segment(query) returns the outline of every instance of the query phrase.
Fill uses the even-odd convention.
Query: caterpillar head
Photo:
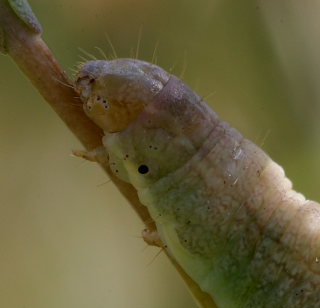
[[[87,62],[79,69],[75,86],[84,104],[84,111],[93,121],[105,131],[110,132],[115,132],[120,131],[127,127],[153,98],[162,89],[169,79],[169,74],[157,66],[146,62],[132,59],[118,59],[109,61],[100,60]]]
[[[209,133],[210,127],[207,122],[212,120],[212,113],[205,106],[198,95],[176,77],[170,75],[158,66],[142,61],[130,59],[118,59],[110,61],[90,61],[84,64],[79,71],[76,83],[76,88],[84,104],[84,110],[91,119],[106,132],[103,142],[109,155],[109,164],[114,173],[123,180],[132,183],[136,188],[145,187],[172,173],[186,163],[197,151]]]

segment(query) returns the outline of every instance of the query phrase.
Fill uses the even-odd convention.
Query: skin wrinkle
[[[182,167],[167,175],[159,179],[159,181],[163,181],[163,179],[169,175],[174,177],[175,176],[180,173],[182,173],[186,171],[193,172],[194,165],[201,161],[201,157],[203,159],[210,153],[211,149],[206,149],[207,144],[211,141],[210,138],[211,134],[215,134],[216,132],[216,126],[211,132],[201,148],[197,149],[199,151],[195,153],[195,155],[191,157],[189,161],[185,163]],[[186,172],[183,175],[187,177],[189,174]],[[158,182],[156,182],[151,185],[157,185]],[[152,186],[148,187],[151,188],[151,187]]]
[[[283,236],[286,231],[286,227],[283,231],[281,236],[279,237],[281,238],[273,237],[271,236],[273,235],[267,235],[267,233],[265,232],[261,232],[262,236],[262,238],[260,242],[261,245],[264,240],[270,239],[274,242],[278,244],[280,244]],[[272,257],[271,262],[273,262],[279,267],[278,271],[279,276],[281,271],[283,267],[282,265],[280,268],[278,265],[283,263],[281,261],[283,260],[285,260],[286,255],[286,251],[288,254],[289,250],[284,250],[280,252],[284,253],[282,259],[280,262],[276,262]],[[262,277],[264,273],[262,272],[260,276],[255,279],[258,281],[262,280]],[[256,251],[252,259],[252,263],[254,263],[255,257],[257,253],[257,251]],[[271,283],[277,281],[278,279],[278,275],[276,275],[276,276]],[[257,247],[260,245],[256,244],[255,247]],[[263,231],[263,227],[259,230]],[[277,289],[277,287],[273,287],[276,289]],[[272,292],[272,290],[269,291]],[[268,268],[267,271],[269,270]]]
[[[283,245],[285,245],[284,241],[283,243],[283,239],[288,229],[289,231],[290,224],[292,224],[292,220],[289,220],[288,224],[287,225],[283,230],[282,234],[280,237],[280,238],[270,236],[270,237],[272,240],[282,244]],[[286,263],[282,261],[286,260],[287,257],[289,252],[289,249],[283,251],[283,255],[282,259],[278,262],[276,262],[277,266],[278,264],[282,264],[280,268],[279,269],[279,276],[281,271],[286,265]],[[299,259],[307,265],[310,271],[311,271],[310,267],[308,266],[307,262],[301,253],[300,253],[296,247],[295,252]],[[301,206],[298,210],[297,208],[295,216],[298,216],[298,213],[300,209],[304,206],[302,204]],[[294,277],[294,275],[290,274],[291,273],[287,271],[287,273],[289,276],[289,277],[293,279]],[[275,280],[276,282],[278,279],[278,277],[276,277]],[[313,286],[316,291],[316,287],[314,284]]]

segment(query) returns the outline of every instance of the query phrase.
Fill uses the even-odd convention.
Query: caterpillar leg
[[[163,248],[165,248],[165,246],[161,240],[157,231],[151,231],[148,229],[144,229],[142,232],[142,236],[144,240],[148,245],[155,246]]]
[[[72,154],[77,157],[80,157],[87,160],[94,162],[98,162],[104,164],[107,162],[108,162],[108,155],[104,147],[99,147],[89,151],[72,151]]]

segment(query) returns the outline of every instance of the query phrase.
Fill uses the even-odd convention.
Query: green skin
[[[318,203],[306,200],[302,195],[292,190],[291,182],[286,178],[282,168],[271,160],[269,156],[225,122],[221,121],[213,110],[195,93],[176,77],[170,75],[158,67],[142,61],[127,59],[119,59],[111,61],[89,61],[80,68],[76,87],[84,103],[84,110],[105,132],[103,142],[111,169],[121,179],[132,184],[136,188],[140,200],[148,209],[156,223],[159,236],[170,254],[200,287],[204,291],[210,294],[219,308],[251,307],[256,308],[311,308],[320,307],[320,209]],[[116,103],[128,111],[132,108],[139,111],[130,115],[127,123],[125,116],[118,117],[116,126],[110,126],[110,119],[116,118]]]

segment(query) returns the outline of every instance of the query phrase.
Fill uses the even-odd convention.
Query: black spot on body
[[[144,165],[140,165],[138,168],[138,172],[141,174],[145,174],[149,172],[149,170],[148,166]]]

